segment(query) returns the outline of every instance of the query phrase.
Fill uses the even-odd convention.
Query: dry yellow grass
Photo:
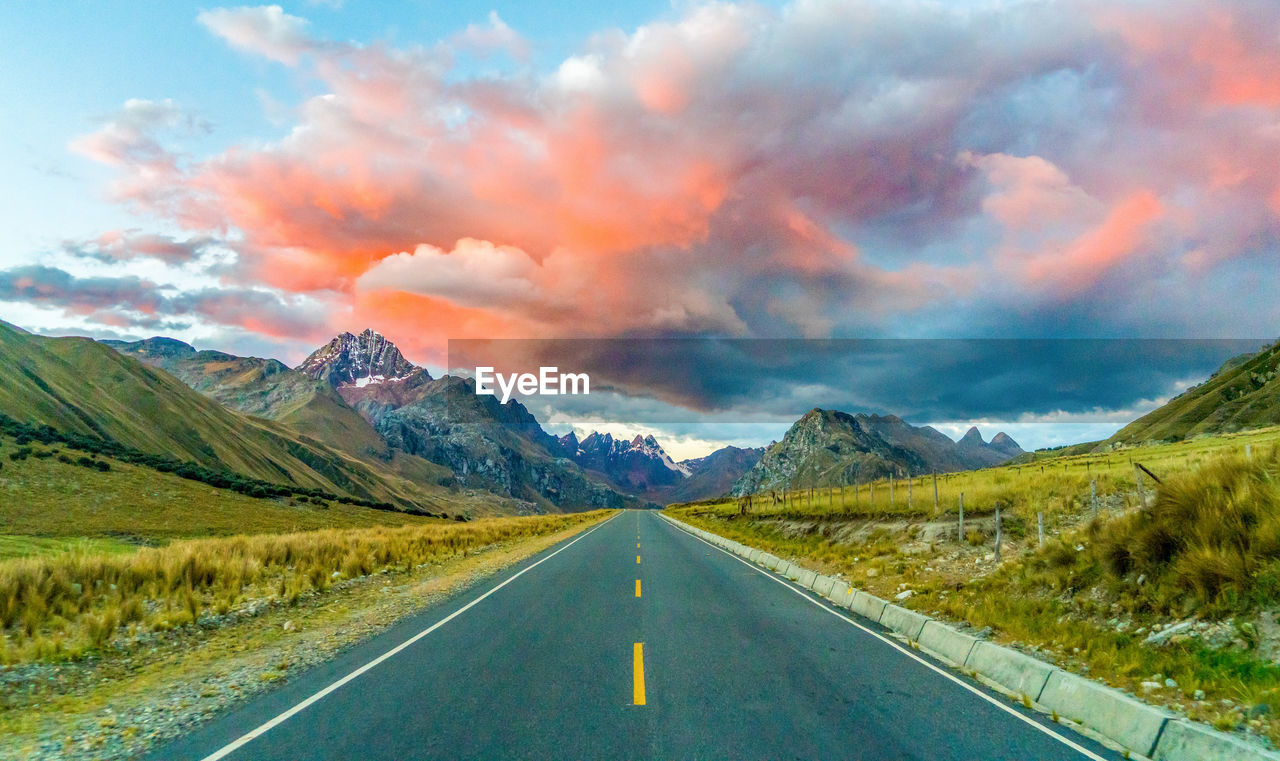
[[[67,554],[0,561],[0,663],[74,658],[110,647],[113,639],[193,624],[205,614],[224,614],[251,598],[295,603],[303,594],[323,592],[334,581],[381,571],[401,571],[450,559],[499,542],[550,533],[601,517],[601,512],[568,515],[486,519],[476,522],[360,529],[330,529],[298,533],[189,540],[124,555]]]

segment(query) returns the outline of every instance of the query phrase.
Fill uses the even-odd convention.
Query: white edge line
[[[575,538],[567,544],[515,574],[441,620],[329,685],[214,752],[204,757],[201,761],[219,761],[322,699],[331,693],[392,657],[476,605],[524,574],[562,552],[621,514],[619,512]]]
[[[738,561],[798,595],[807,601],[889,645],[909,657],[988,702],[1094,761],[1109,761],[1104,757],[1100,756],[1070,739],[1023,714],[981,690],[913,652],[898,642],[863,625],[829,606],[825,601],[814,598],[804,591],[795,587],[788,581],[780,579],[768,571],[721,548],[678,526],[683,532]]]

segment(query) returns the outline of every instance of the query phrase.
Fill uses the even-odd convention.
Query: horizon
[[[552,410],[551,416],[561,414],[549,406],[543,410],[529,409],[531,401],[541,398],[535,393],[532,398],[513,395],[511,400],[526,407],[548,434],[561,437],[573,432],[580,440],[594,433],[609,434],[617,441],[653,436],[674,461],[681,462],[704,457],[726,446],[766,449],[780,440],[795,421],[812,410],[825,409],[855,415],[898,417],[916,428],[932,428],[957,443],[970,429],[978,431],[984,444],[1003,434],[1028,452],[1104,440],[1128,423],[1166,403],[1168,398],[1151,399],[1132,417],[1099,422],[1055,424],[1047,423],[1007,423],[985,419],[938,421],[921,421],[899,416],[894,413],[816,406],[797,413],[788,420],[771,423],[737,423],[738,427],[751,428],[755,433],[725,438],[701,438],[696,435],[672,433],[666,426],[615,421],[565,420],[553,424],[544,418],[548,409]],[[229,353],[222,349],[157,334],[136,341],[159,340],[179,341],[198,351],[215,351]],[[328,345],[326,340],[297,360],[269,356],[257,357],[279,361],[292,369],[299,367],[307,358]],[[449,374],[442,366],[432,367],[418,363],[406,356],[414,366],[425,370],[435,379]],[[119,339],[95,337],[81,333],[48,334],[36,333],[50,337],[80,337],[100,342]],[[333,339],[345,334],[355,336],[367,331],[385,338],[398,349],[396,342],[371,328],[339,332]],[[1033,435],[1050,427],[1054,430],[1049,443],[1040,444]],[[1085,431],[1096,435],[1063,441],[1062,437],[1073,431]],[[1178,393],[1197,385],[1199,381],[1190,383]],[[471,377],[463,371],[456,377]],[[13,327],[26,331],[24,327],[8,323]]]

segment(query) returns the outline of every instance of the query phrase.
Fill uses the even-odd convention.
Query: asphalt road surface
[[[629,510],[435,606],[153,752],[148,758],[171,760],[442,759],[793,759],[1023,761],[1118,759],[1123,756],[1002,698],[889,638],[880,627],[834,607],[672,526],[653,513]]]

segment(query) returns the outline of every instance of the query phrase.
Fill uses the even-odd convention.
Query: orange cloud
[[[1164,214],[1164,206],[1151,191],[1138,191],[1122,199],[1098,226],[1086,232],[1061,249],[1040,254],[1029,259],[1022,268],[1025,276],[1031,284],[1050,288],[1061,295],[1083,290],[1098,282],[1111,270],[1128,259],[1140,254],[1149,226]]]

